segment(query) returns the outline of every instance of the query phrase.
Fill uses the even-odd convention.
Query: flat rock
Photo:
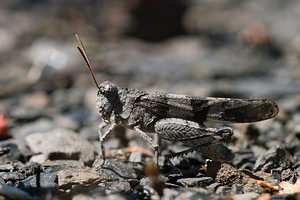
[[[40,187],[45,188],[57,188],[58,186],[56,182],[56,177],[57,177],[56,173],[52,172],[53,173],[41,173],[40,176]],[[37,179],[36,175],[32,175],[23,180],[19,183],[18,188],[24,189],[25,188],[33,187],[37,187],[37,183],[36,180]]]
[[[29,135],[36,133],[48,132],[54,129],[52,128],[55,127],[55,123],[52,121],[48,119],[44,118],[41,118],[33,122],[27,123],[17,128],[12,129],[12,135],[16,138],[24,138]]]
[[[11,164],[3,164],[1,165],[0,166],[0,172],[7,172],[13,170],[14,166]]]
[[[259,194],[252,192],[245,194],[236,194],[232,196],[232,199],[235,200],[249,200],[256,199],[259,195]]]
[[[0,142],[0,163],[2,164],[7,163],[11,161],[15,161],[19,160],[21,155],[17,145],[15,143],[7,141],[2,141],[4,142]]]
[[[80,161],[70,160],[55,160],[53,161],[46,161],[46,162],[42,164],[43,171],[46,172],[55,172],[67,169],[77,169],[84,168],[84,163]]]
[[[185,186],[190,187],[204,187],[211,184],[212,182],[213,184],[213,178],[209,177],[201,177],[199,178],[182,178],[177,180],[177,184],[178,183]]]
[[[87,184],[96,184],[101,182],[102,180],[101,178],[94,173],[87,171],[89,170],[83,169],[65,169],[67,170],[62,170],[57,173],[58,179],[58,184],[60,188],[64,188],[65,189],[73,187],[71,186],[80,184],[82,185]]]
[[[229,164],[212,161],[207,163],[207,175],[214,178],[217,183],[222,183],[220,184],[231,186],[234,184],[244,184],[247,182],[248,176],[239,170]]]
[[[38,133],[30,135],[25,138],[27,143],[31,150],[35,153],[41,153],[46,155],[47,159],[52,160],[78,160],[83,162],[88,165],[92,163],[94,159],[94,149],[92,145],[87,141],[78,135],[74,132],[68,130],[62,129],[56,129],[51,131],[43,133]]]
[[[142,176],[143,172],[143,167],[141,164],[134,162],[124,162],[123,160],[115,159],[106,159],[104,166],[98,170],[97,169],[97,174],[101,177],[107,181],[113,181],[129,179],[136,179]],[[103,160],[98,159],[94,162],[93,167],[98,167],[102,161]]]
[[[267,151],[266,153],[259,156],[257,160],[256,161],[254,168],[254,171],[258,171],[261,170],[266,172],[270,172],[272,168],[273,169],[279,168],[284,169],[286,169],[292,166],[295,161],[290,153],[283,147],[279,146],[275,146]]]
[[[4,180],[5,181],[16,181],[25,179],[27,177],[24,174],[16,172],[0,172],[0,178]]]
[[[105,188],[106,188],[111,191],[116,191],[124,193],[130,193],[132,190],[131,184],[129,182],[125,181],[117,181],[115,182],[111,182],[105,183]]]

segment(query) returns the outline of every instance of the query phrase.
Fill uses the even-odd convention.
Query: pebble
[[[18,172],[0,172],[0,178],[4,180],[5,181],[13,181],[13,182],[25,179],[27,177],[23,174]]]
[[[142,160],[142,152],[132,152],[129,157],[129,162],[141,162]]]
[[[233,186],[232,184],[231,190],[231,194],[243,194],[243,189],[241,185],[235,184]]]
[[[240,169],[247,169],[252,170],[254,164],[256,159],[252,151],[248,151],[242,152],[244,151],[240,151],[236,153],[235,152],[235,156],[233,162],[234,166],[235,166]]]
[[[282,171],[281,174],[281,181],[284,181],[295,182],[296,178],[297,180],[296,176],[296,172],[293,170],[289,168],[287,169]]]
[[[40,110],[36,110],[28,107],[16,106],[12,108],[11,107],[10,113],[11,117],[20,122],[28,122],[32,121],[37,120],[37,119],[42,117],[42,112]]]
[[[142,176],[143,174],[143,167],[141,164],[134,162],[125,162],[121,160],[115,159],[106,159],[104,166],[102,168],[98,169],[97,174],[98,175],[103,179],[107,181],[114,181],[128,179],[137,179],[137,178]],[[98,167],[102,161],[103,160],[96,159],[93,165],[94,168]]]
[[[92,200],[103,199],[107,198],[106,194],[106,190],[103,186],[95,185],[86,185],[82,186],[78,185],[73,185],[72,191],[74,195],[72,199],[82,200]],[[121,200],[124,198],[116,198]]]
[[[177,180],[177,183],[182,185],[186,187],[204,187],[210,185],[212,182],[213,184],[213,178],[209,177],[202,177],[198,178],[182,178]]]
[[[70,160],[78,160],[83,162],[87,165],[91,165],[93,161],[95,156],[94,151],[95,151],[92,145],[77,134],[69,130],[63,129],[55,129],[48,132],[42,133],[38,133],[30,135],[25,138],[31,150],[36,153],[41,153],[45,155],[49,160],[63,160],[61,159]]]
[[[216,192],[217,188],[221,186],[221,184],[219,183],[215,183],[217,182],[213,183],[207,186],[206,189],[211,192]]]
[[[82,128],[80,132],[80,135],[84,138],[89,141],[95,141],[99,140],[99,137],[98,128],[96,124],[95,126],[87,127]]]
[[[63,189],[72,188],[72,185],[79,185],[77,184],[84,185],[91,185],[100,183],[104,179],[85,169],[66,169],[58,172],[57,171],[58,186]]]
[[[13,136],[16,138],[20,138],[24,139],[26,136],[39,132],[39,133],[46,132],[47,132],[54,129],[52,128],[55,127],[55,123],[51,120],[46,118],[41,118],[37,120],[32,122],[27,123],[23,125],[18,128],[16,128],[11,131]]]
[[[13,168],[14,168],[12,164],[4,164],[0,165],[0,172],[7,172],[13,170]]]
[[[24,95],[20,101],[21,105],[22,106],[37,110],[41,110],[46,108],[50,102],[49,100],[49,96],[44,92],[40,91],[36,92],[34,92]]]
[[[132,190],[131,184],[129,182],[125,181],[118,181],[114,182],[111,182],[105,183],[105,188],[108,190],[110,190],[114,192],[121,192],[127,194],[129,194]]]
[[[232,200],[249,200],[256,199],[259,195],[259,194],[252,192],[245,194],[238,194],[232,195]]]
[[[207,174],[212,177],[214,178],[215,176],[215,181],[224,185],[231,186],[234,184],[244,184],[247,182],[248,176],[239,170],[228,164],[224,163],[220,164],[219,167],[217,167],[213,166],[215,162],[212,162],[207,164]]]
[[[261,170],[267,172],[271,172],[271,169],[279,168],[284,169],[286,169],[292,166],[295,161],[289,152],[284,148],[280,146],[275,146],[267,151],[266,153],[259,156],[257,160],[256,161],[254,168],[254,171],[258,171]]]
[[[0,144],[0,163],[4,164],[12,161],[16,161],[20,159],[21,158],[21,154],[19,150],[17,145],[16,144],[9,141],[1,141]]]
[[[56,182],[57,176],[55,172],[50,173],[46,173],[42,172],[41,174],[40,172],[40,187],[42,188],[53,189],[58,188],[58,184]],[[36,189],[37,185],[37,176],[35,175],[31,175],[33,176],[29,176],[25,179],[20,182],[19,183],[17,187],[21,189],[31,188],[35,187]]]
[[[231,187],[229,186],[222,185],[218,187],[215,192],[216,194],[225,195],[230,193],[231,191]]]
[[[42,168],[44,172],[55,172],[66,169],[77,169],[84,168],[84,163],[82,161],[68,160],[55,160],[53,161],[46,161],[46,162],[42,164]]]

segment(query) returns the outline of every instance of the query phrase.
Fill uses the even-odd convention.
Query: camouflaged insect
[[[102,156],[102,166],[105,161],[105,152],[103,143],[107,137],[113,130],[116,125],[121,125],[134,130],[152,147],[158,158],[161,139],[174,142],[179,141],[184,143],[192,148],[186,151],[177,153],[176,155],[182,155],[194,150],[196,150],[213,160],[225,162],[230,162],[233,157],[231,151],[222,144],[222,141],[229,141],[234,132],[230,127],[212,128],[205,127],[203,123],[209,120],[233,123],[244,123],[255,122],[272,118],[277,115],[279,109],[277,105],[274,101],[266,99],[241,99],[223,98],[203,97],[151,92],[117,86],[109,81],[106,81],[98,85],[93,73],[84,47],[78,36],[76,36],[82,48],[77,47],[85,60],[88,68],[98,89],[97,98],[97,106],[99,113],[103,120],[99,127],[99,137]],[[154,141],[154,135],[158,138]]]

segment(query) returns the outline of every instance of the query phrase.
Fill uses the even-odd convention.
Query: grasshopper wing
[[[243,123],[254,122],[269,119],[275,117],[280,109],[274,101],[266,99],[240,99],[224,98],[202,97],[181,95],[162,93],[147,93],[139,98],[136,103],[137,104],[146,108],[162,118],[179,118],[199,122],[203,122],[208,120],[237,123]]]

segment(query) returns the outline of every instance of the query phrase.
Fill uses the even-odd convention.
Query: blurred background
[[[4,122],[1,129],[2,133],[7,132],[15,138],[21,138],[36,131],[47,130],[56,127],[63,127],[80,132],[89,140],[97,139],[97,126],[99,117],[95,108],[96,88],[80,54],[76,48],[78,44],[73,34],[78,33],[85,45],[98,81],[110,80],[121,86],[134,87],[141,89],[173,93],[206,96],[248,98],[268,98],[275,99],[285,113],[299,113],[300,87],[300,2],[296,0],[257,0],[247,1],[225,0],[101,0],[88,0],[84,1],[74,0],[11,0],[0,2],[0,112]]]

